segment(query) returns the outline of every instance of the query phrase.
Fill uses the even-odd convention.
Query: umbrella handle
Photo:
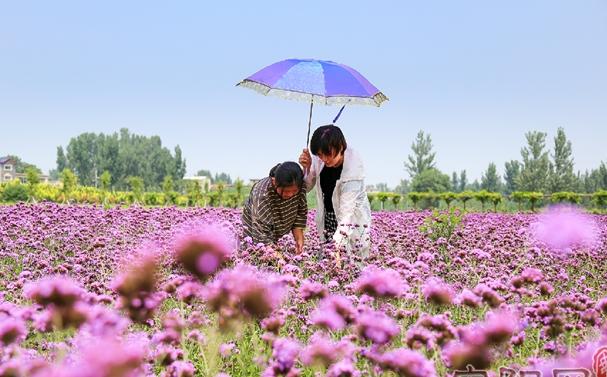
[[[308,126],[307,139],[306,144],[306,148],[308,147],[310,135],[311,123],[313,108],[313,95],[311,101],[310,106],[309,117]]]

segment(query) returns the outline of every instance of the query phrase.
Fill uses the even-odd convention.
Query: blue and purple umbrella
[[[357,71],[348,66],[330,61],[307,59],[288,59],[273,64],[264,68],[240,82],[236,85],[253,89],[265,95],[273,95],[288,99],[301,100],[310,102],[310,115],[308,125],[308,141],[311,122],[313,104],[318,103],[327,105],[342,104],[342,108],[333,122],[336,122],[345,104],[357,104],[378,106],[389,99]]]

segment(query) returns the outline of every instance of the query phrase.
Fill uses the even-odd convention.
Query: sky
[[[385,182],[392,188],[408,175],[403,166],[418,130],[431,135],[436,155],[436,167],[446,173],[465,169],[469,178],[478,180],[492,161],[503,175],[505,161],[520,159],[526,131],[546,131],[550,147],[558,127],[563,127],[572,144],[576,170],[594,169],[607,158],[607,0],[418,1],[216,1],[0,1],[0,155],[14,154],[46,171],[56,166],[56,148],[67,145],[70,139],[84,132],[113,133],[124,127],[137,134],[160,136],[165,147],[181,146],[190,176],[202,168],[246,179],[263,177],[276,162],[296,160],[305,144],[309,106],[305,103],[264,96],[234,84],[265,66],[287,58],[312,58],[337,61],[355,68],[391,99],[380,107],[347,106],[339,121],[350,147],[359,151],[365,162],[367,184]],[[340,108],[316,105],[313,118],[313,128],[330,122]]]

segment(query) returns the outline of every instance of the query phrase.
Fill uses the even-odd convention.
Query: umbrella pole
[[[306,148],[308,147],[310,135],[311,123],[313,107],[313,97],[312,97],[309,114],[308,129],[307,135]]]

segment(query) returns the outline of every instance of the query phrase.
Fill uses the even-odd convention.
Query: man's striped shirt
[[[266,177],[255,184],[252,189],[250,195],[245,204],[242,215],[242,220],[245,236],[250,236],[254,242],[269,243],[275,242],[295,228],[305,228],[307,219],[307,203],[305,191],[303,189],[296,195],[291,198],[285,200],[278,194],[272,184],[271,177]]]

